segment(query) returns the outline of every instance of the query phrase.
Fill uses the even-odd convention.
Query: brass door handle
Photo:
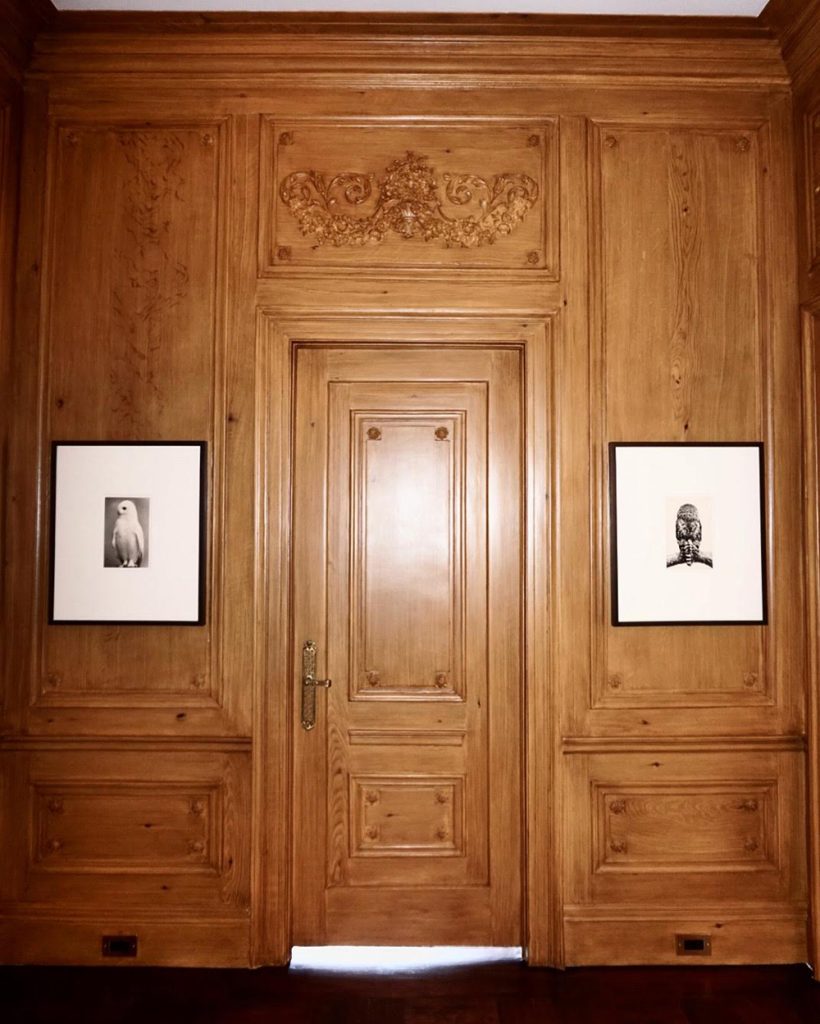
[[[328,688],[333,684],[331,679],[316,679],[316,659],[317,647],[314,641],[306,641],[303,646],[302,653],[301,719],[302,728],[307,731],[313,729],[316,723],[316,687]]]

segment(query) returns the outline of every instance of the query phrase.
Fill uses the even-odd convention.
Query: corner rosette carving
[[[535,180],[525,174],[503,173],[490,179],[470,174],[457,175],[444,173],[439,181],[426,156],[407,152],[405,156],[392,162],[381,176],[344,172],[329,178],[318,171],[300,171],[289,174],[280,185],[280,197],[296,219],[303,236],[310,237],[317,245],[358,246],[381,243],[387,235],[441,242],[447,247],[478,248],[512,232],[538,199],[539,189]],[[451,216],[445,211],[442,194],[450,206],[475,207],[475,211],[462,216]],[[360,207],[368,203],[372,212],[358,217],[348,209]]]

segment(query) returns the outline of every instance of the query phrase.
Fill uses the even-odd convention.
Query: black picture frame
[[[202,626],[206,621],[208,441],[166,440],[159,441],[55,440],[51,445],[48,621],[49,625]]]
[[[768,624],[766,527],[765,506],[765,458],[763,442],[626,442],[609,442],[609,510],[611,618],[612,626],[731,626]],[[707,547],[717,538],[723,549],[712,557]],[[666,561],[659,562],[659,547],[665,543]],[[709,506],[709,533],[706,527],[706,513],[697,503]],[[678,543],[677,555],[672,549],[673,538]]]

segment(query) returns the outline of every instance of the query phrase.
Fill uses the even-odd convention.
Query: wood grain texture
[[[516,637],[520,625],[521,491],[520,355],[516,348],[494,349],[471,329],[442,351],[423,343],[404,347],[368,328],[369,346],[300,348],[297,360],[294,507],[293,687],[301,687],[301,645],[307,638],[317,642],[322,675],[333,677],[333,687],[320,697],[316,731],[294,730],[294,940],[301,944],[380,942],[395,927],[396,890],[407,893],[403,939],[415,945],[440,944],[454,933],[449,901],[458,901],[464,943],[521,943],[521,674]],[[368,726],[462,729],[466,741],[458,746],[371,745],[349,746],[348,730]],[[367,913],[363,913],[361,887],[368,888]]]
[[[579,967],[602,963],[603,956],[607,965],[632,965],[638,963],[650,965],[674,964],[680,967],[681,959],[676,952],[676,935],[708,936],[712,950],[710,964],[742,964],[753,960],[767,964],[798,962],[805,952],[805,912],[803,908],[769,906],[765,915],[757,917],[752,909],[735,911],[720,903],[716,908],[704,908],[699,912],[688,911],[671,922],[666,912],[656,914],[646,911],[636,915],[615,911],[592,917],[568,907],[566,923],[567,957]],[[727,1007],[724,1014],[733,1012]]]
[[[412,358],[412,350],[421,346],[437,346],[429,353],[439,352],[438,359],[442,359],[451,345],[456,353],[461,345],[471,341],[475,346],[492,337],[494,345],[506,344],[512,353],[523,345],[527,355],[527,365],[533,372],[527,379],[527,392],[532,398],[526,403],[530,413],[527,423],[527,436],[531,438],[531,445],[527,445],[529,471],[528,491],[530,497],[527,532],[532,569],[528,571],[527,592],[534,596],[542,576],[545,553],[541,547],[538,526],[540,520],[543,489],[543,474],[546,463],[546,434],[542,425],[547,409],[543,388],[546,382],[545,341],[544,328],[536,323],[492,320],[488,321],[459,318],[378,320],[371,317],[357,320],[323,321],[300,320],[278,324],[271,318],[267,319],[271,334],[262,333],[260,337],[269,339],[261,351],[276,352],[276,364],[286,371],[285,380],[278,383],[289,394],[288,386],[290,351],[300,337],[322,339],[328,345],[352,344],[352,338],[361,343],[370,339],[370,343],[392,339],[393,344],[406,347],[405,361]],[[337,899],[338,905],[328,909],[338,935],[354,934],[348,930],[355,921],[357,929],[383,929],[384,922],[380,926],[378,909],[363,919],[364,908],[357,896],[347,908]],[[527,750],[537,750],[549,766],[551,758],[549,735],[545,730],[543,719],[532,711],[528,715],[529,724]],[[531,807],[527,812],[533,823],[530,834],[531,848],[542,850],[547,857],[551,856],[551,848],[541,807]],[[553,873],[546,878],[535,862],[532,867],[534,883],[530,882],[530,890],[551,913],[555,912],[555,902],[552,898],[545,900],[543,892],[558,881]],[[281,764],[284,759],[287,772],[288,745],[281,733],[271,733],[272,726],[269,722],[262,725],[270,735],[268,743],[272,758],[268,765]],[[533,946],[544,961],[549,962],[555,955],[549,939],[542,933],[541,924],[533,922]],[[543,687],[539,677],[529,679],[527,699],[535,709],[542,707],[544,698]],[[369,757],[375,766],[383,755],[379,749],[384,737],[369,738],[365,748],[373,748],[371,754],[364,748],[359,757]],[[403,934],[405,941],[412,941],[412,933],[418,933],[417,919],[423,908],[419,904],[408,916]],[[504,906],[506,914],[517,898],[515,891],[500,887],[496,896],[497,907]],[[540,640],[544,633],[538,635],[527,645],[538,668],[544,664],[543,646]],[[468,933],[466,918],[450,918],[451,932],[447,934],[452,941],[458,933],[464,939]],[[496,776],[500,771],[506,779],[509,775],[507,790],[512,785],[515,760],[505,756],[503,770],[500,763],[492,770]],[[516,717],[511,704],[496,710],[499,720],[497,728],[501,729],[503,715]],[[301,903],[299,909],[304,927],[306,918],[316,903]],[[446,737],[447,741],[439,756],[439,763],[446,764],[440,757],[453,748],[451,729]],[[510,820],[505,842],[512,842],[509,830],[516,827]],[[554,934],[555,923],[550,920],[546,935]],[[543,609],[538,601],[529,603],[543,614]],[[264,410],[272,408],[267,404],[260,407],[260,413],[267,417]],[[281,661],[277,658],[276,673],[282,673]],[[274,818],[281,812],[272,806],[270,812]],[[392,741],[396,727],[385,734]],[[480,928],[480,917],[475,917],[475,928]],[[287,628],[288,619],[286,614],[282,628]],[[329,746],[332,752],[338,746],[335,742]],[[342,629],[346,628],[342,619],[338,624]],[[266,774],[270,775],[274,770],[268,766]],[[378,934],[387,938],[387,933],[379,930]],[[392,931],[399,925],[395,921],[391,926]],[[510,594],[510,608],[515,606]],[[305,866],[300,863],[300,872],[304,872]],[[298,718],[298,707],[292,717]],[[278,520],[279,516],[274,513],[271,518]],[[281,406],[277,403],[273,408],[278,410]],[[277,465],[277,473],[283,470]],[[399,893],[393,893],[394,901]],[[314,565],[313,573],[319,569]],[[281,503],[276,508],[283,509]]]
[[[816,629],[820,620],[820,521],[820,436],[818,432],[818,390],[820,386],[820,368],[818,364],[818,342],[820,338],[818,319],[820,311],[816,305],[803,308],[803,339],[804,390],[803,421],[805,443],[806,527],[807,618],[810,630]],[[814,633],[807,649],[807,712],[808,752],[807,756],[809,873],[809,950],[816,978],[820,979],[820,749],[820,699],[816,682],[820,676],[820,651]]]
[[[117,730],[116,706],[169,708],[158,713],[172,730],[200,710],[213,731],[223,710],[232,718],[236,702],[224,686],[220,644],[209,640],[221,634],[223,582],[222,563],[224,452],[225,388],[217,278],[221,270],[228,133],[218,121],[195,125],[57,124],[52,129],[50,180],[53,195],[73,195],[71,206],[56,204],[46,276],[49,299],[44,307],[47,353],[42,382],[46,439],[208,439],[213,454],[209,474],[211,542],[208,629],[166,630],[161,642],[159,630],[103,628],[72,631],[44,629],[41,649],[34,650],[35,710],[42,731],[61,732],[68,708],[84,708],[87,731]],[[90,343],[95,354],[79,379],[75,377],[76,353]],[[47,566],[41,562],[43,595]]]
[[[520,577],[507,596],[521,634],[522,708],[501,708],[498,736],[515,720],[524,737],[525,943],[530,963],[673,962],[675,932],[710,930],[719,961],[804,957],[803,760],[805,624],[803,617],[804,550],[800,443],[792,136],[789,79],[772,29],[762,24],[385,18],[90,17],[60,17],[57,31],[41,36],[30,76],[10,407],[7,616],[16,642],[5,653],[5,821],[37,806],[37,847],[15,838],[1,860],[0,897],[14,927],[1,932],[7,956],[97,962],[102,898],[120,872],[129,913],[106,918],[124,930],[146,925],[145,963],[192,962],[197,941],[202,963],[286,963],[291,943],[292,750],[296,725],[291,607],[294,351],[315,346],[362,351],[388,338],[401,353],[505,349],[522,358],[523,449],[512,469],[524,480]],[[200,633],[67,629],[39,646],[48,545],[46,441],[54,434],[208,438],[213,450],[209,626]],[[606,440],[765,440],[772,625],[759,629],[614,630],[607,625]],[[346,693],[370,718],[327,744],[333,768],[355,758],[354,784],[333,783],[330,849],[331,876],[385,861],[457,863],[481,812],[458,762],[472,753],[464,728],[377,718],[397,695],[370,699],[358,684]],[[287,132],[287,171],[382,173],[395,151],[435,152],[435,167],[491,179],[520,167],[538,184],[540,204],[487,250],[440,246],[432,265],[419,238],[352,246],[341,262],[287,221],[275,148]],[[181,792],[192,757],[202,768],[194,800],[220,802],[210,774],[241,762],[242,796],[222,804],[224,827],[248,857],[225,905],[206,854],[214,835],[189,819]],[[436,640],[437,657],[448,658],[464,636],[400,604],[361,601],[362,615],[387,642],[363,646],[365,667],[408,689],[400,617]],[[369,928],[383,941],[413,941],[425,905],[405,887],[392,887],[392,918],[358,886],[328,907],[328,925],[351,939]],[[127,837],[149,809],[168,825],[160,845],[139,832],[131,862],[192,863],[171,914],[159,922],[141,873],[128,871]],[[441,900],[448,941],[471,935],[522,891],[507,880],[495,905]],[[418,458],[432,487],[436,443],[431,439],[370,467],[381,516],[390,518],[390,469]],[[469,645],[462,660],[436,666],[444,708],[469,692],[481,645]],[[536,211],[538,265],[509,259]],[[438,586],[436,612],[456,620],[468,590]],[[71,899],[61,862],[86,879],[87,915]],[[381,397],[358,426],[388,440]],[[409,755],[433,763],[410,786],[396,764]],[[31,762],[52,766],[36,800],[25,782]],[[495,757],[493,772],[514,787],[518,759]],[[51,833],[48,800],[63,801],[66,834]],[[433,581],[444,546],[421,534]],[[200,900],[216,926],[210,938],[191,922]],[[86,824],[105,805],[110,825],[96,837]],[[802,244],[801,295],[815,286]],[[60,942],[48,938],[48,921],[70,922]],[[451,440],[463,428],[451,409],[442,423]],[[511,658],[499,643],[493,672]],[[330,624],[346,636],[346,615]]]
[[[0,0],[0,94],[18,87],[29,60],[36,35],[50,24],[56,15],[56,11],[50,0]]]
[[[77,751],[37,749],[19,754],[5,754],[9,780],[3,803],[7,814],[22,797],[26,825],[15,832],[9,860],[17,898],[30,910],[50,908],[53,913],[82,911],[87,916],[116,908],[181,915],[191,914],[246,917],[249,909],[250,833],[248,812],[250,785],[248,752],[175,751],[155,750],[148,757],[143,751]]]
[[[808,813],[810,896],[809,946],[816,979],[820,977],[820,744],[820,706],[817,701],[818,679],[818,637],[820,633],[820,578],[817,571],[818,541],[817,517],[820,494],[817,408],[820,367],[817,358],[817,315],[820,302],[820,263],[818,259],[818,198],[820,145],[818,141],[818,115],[820,111],[820,86],[817,81],[820,68],[820,5],[815,0],[799,3],[792,0],[771,0],[763,15],[777,33],[793,82],[794,102],[793,106],[798,215],[797,249],[803,344],[803,412],[805,499],[805,550],[808,639],[806,665],[809,800]]]
[[[806,903],[804,854],[794,813],[802,798],[801,756],[794,752],[759,752],[752,761],[746,754],[709,752],[707,748],[701,753],[682,753],[660,750],[637,753],[594,753],[574,755],[568,767],[570,791],[567,810],[578,826],[566,839],[585,854],[573,858],[566,899],[571,906],[588,905],[593,914],[614,905],[650,908],[663,905],[672,918],[685,914],[682,908],[703,904],[791,903],[796,911]]]
[[[798,438],[793,419],[770,405],[773,378],[795,379],[794,353],[780,348],[770,334],[771,309],[786,307],[793,282],[787,252],[782,274],[764,248],[780,238],[770,227],[779,213],[779,191],[771,188],[771,133],[788,129],[780,113],[767,128],[702,126],[684,130],[644,124],[595,126],[589,155],[600,187],[600,206],[593,207],[602,233],[600,367],[605,386],[592,410],[603,439],[659,441],[767,439],[769,455],[778,437],[786,462],[768,460],[767,473],[775,473],[774,509],[768,509],[770,536],[799,578],[799,565],[793,559],[801,526],[796,501],[777,497],[796,480]],[[697,732],[706,724],[697,707],[732,708],[709,716],[709,731],[722,732],[728,720],[742,733],[741,721],[774,719],[797,727],[791,669],[779,675],[775,651],[794,652],[793,666],[800,664],[802,636],[798,618],[792,621],[784,644],[772,642],[772,629],[700,628],[604,629],[593,651],[593,706],[604,730],[617,717],[623,729],[629,720],[627,708],[646,709],[632,714],[635,729],[668,728],[661,707],[674,706],[675,730]],[[603,546],[594,564],[600,619],[609,619],[603,582],[609,570]],[[757,387],[736,389],[733,384],[751,369]],[[650,183],[628,168],[633,159],[648,170]],[[596,474],[601,487],[609,487],[603,468]],[[777,588],[781,575],[775,572],[768,585]],[[773,623],[776,631],[786,630],[785,621]],[[628,189],[641,180],[640,194]],[[725,655],[734,668],[727,674]],[[736,243],[723,244],[737,232]],[[598,508],[606,508],[605,492]]]
[[[763,12],[760,20],[771,27],[780,42],[784,60],[791,76],[795,90],[800,91],[809,84],[816,71],[818,57],[817,48],[820,41],[820,4],[815,0],[770,0]]]
[[[17,212],[16,200],[20,153],[18,104],[11,100],[0,104],[0,207],[0,394],[4,399],[0,416],[0,510],[0,550],[5,551],[8,534],[7,508],[8,504],[8,483],[9,431],[11,384],[11,361],[13,330],[14,254],[16,242]],[[5,558],[0,564],[0,636],[7,636],[7,604],[8,600],[6,562]],[[8,694],[4,686],[0,692],[0,724],[4,721]]]
[[[328,75],[369,72],[396,75],[467,73],[547,74],[574,80],[602,75],[659,82],[731,80],[785,85],[785,71],[773,33],[753,22],[690,21],[683,19],[673,28],[666,19],[553,19],[452,17],[358,16],[290,18],[286,16],[169,16],[164,33],[157,18],[87,16],[60,18],[60,31],[39,37],[35,67],[38,71],[109,74],[131,70],[147,72],[160,70],[169,50],[173,51],[176,72],[262,74],[313,70],[316,57],[330,58],[333,64],[322,69]],[[124,47],[122,29],[133,28]]]
[[[248,967],[249,926],[245,919],[170,918],[169,913],[153,917],[135,911],[115,908],[102,912],[95,910],[91,916],[58,916],[52,906],[45,914],[32,912],[27,915],[4,914],[0,928],[0,958],[6,964],[34,964],[46,961],[55,965],[113,966],[204,967]],[[132,935],[138,938],[138,956],[133,960],[103,958],[101,951],[102,935]]]
[[[732,382],[745,372],[762,384],[757,270],[761,244],[758,232],[759,139],[757,131],[673,129],[603,125],[595,128],[593,161],[601,163],[605,381],[602,437],[609,440],[754,440],[760,437],[763,393],[733,389]],[[770,701],[768,677],[762,666],[764,629],[670,629],[634,630],[610,628],[605,634],[595,703],[639,702],[655,706],[666,701]],[[728,679],[721,654],[736,666],[735,680]],[[709,692],[730,689],[732,695]]]
[[[0,5],[0,395],[2,407],[0,414],[0,519],[0,550],[6,551],[9,535],[8,514],[10,489],[9,480],[9,439],[12,392],[12,361],[14,321],[15,263],[18,217],[18,192],[22,151],[21,133],[22,111],[22,78],[29,59],[34,37],[55,12],[50,2],[38,0],[26,5],[13,0],[1,0]],[[4,557],[0,566],[0,638],[10,637],[10,623],[7,616],[10,597],[6,568],[8,560]],[[10,695],[4,686],[0,699],[0,732]]]

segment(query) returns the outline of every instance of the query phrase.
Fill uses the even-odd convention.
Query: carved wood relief
[[[484,268],[538,270],[553,280],[557,275],[557,133],[554,121],[518,126],[502,123],[483,126],[408,126],[275,123],[269,120],[264,126],[263,175],[268,208],[263,210],[260,258],[264,274],[287,268],[316,266]]]
[[[293,172],[280,185],[280,197],[297,220],[302,234],[317,245],[356,246],[381,243],[391,232],[407,239],[419,238],[427,242],[439,240],[447,247],[473,248],[491,244],[504,235],[511,233],[538,199],[538,184],[526,174],[500,174],[488,179],[472,174],[454,175],[445,171],[439,180],[427,157],[409,152],[390,163],[382,175],[343,172],[330,176],[314,171]],[[453,206],[475,209],[459,217],[445,212],[444,202]],[[368,204],[375,208],[368,216],[356,216],[357,206],[366,209]]]

